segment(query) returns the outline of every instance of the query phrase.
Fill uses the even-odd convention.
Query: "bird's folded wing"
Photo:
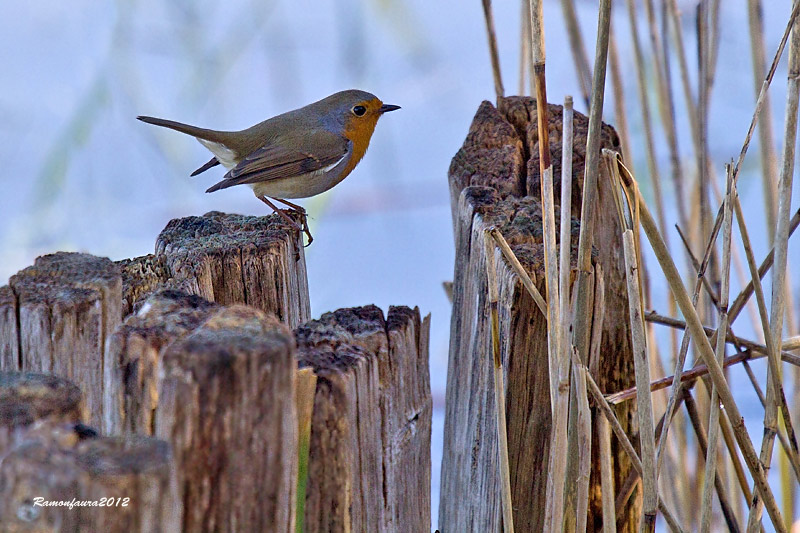
[[[248,155],[237,165],[226,174],[222,181],[213,186],[212,190],[216,190],[240,184],[249,184],[296,176],[326,169],[342,160],[348,152],[351,142],[344,137],[326,132],[306,136],[302,143],[298,142],[293,144],[313,146],[313,149],[295,149],[289,148],[282,144],[268,144],[254,151]]]

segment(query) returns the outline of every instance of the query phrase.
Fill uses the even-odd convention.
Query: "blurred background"
[[[346,88],[360,88],[404,109],[381,119],[364,162],[341,184],[323,196],[300,202],[309,209],[314,242],[306,251],[313,316],[346,306],[407,304],[432,314],[431,377],[434,397],[433,516],[436,521],[450,310],[441,282],[452,279],[454,250],[447,178],[448,163],[462,143],[480,100],[495,98],[481,3],[477,0],[312,0],[250,1],[163,0],[109,1],[73,0],[69,2],[0,2],[0,54],[4,71],[0,95],[0,214],[0,285],[39,255],[59,250],[82,251],[117,259],[152,253],[157,234],[170,219],[216,210],[261,215],[267,211],[248,188],[233,188],[207,195],[203,191],[223,175],[219,167],[190,180],[189,173],[210,158],[204,148],[190,137],[137,122],[135,115],[147,114],[217,129],[239,129]],[[745,2],[721,2],[719,67],[713,91],[709,137],[711,159],[721,181],[724,163],[738,155],[755,105]],[[548,97],[557,104],[568,94],[575,95],[576,109],[586,113],[574,69],[559,1],[545,1]],[[614,15],[636,172],[648,198],[653,194],[647,174],[627,12],[620,5]],[[494,13],[507,95],[516,93],[519,76],[520,1],[494,1]],[[738,184],[759,261],[768,250],[755,138]],[[777,47],[790,9],[790,1],[763,2],[767,63]],[[775,140],[780,148],[787,72],[784,56],[771,91]],[[578,17],[593,60],[597,2],[577,0]],[[690,72],[696,73],[694,29],[695,2],[682,1]],[[743,409],[758,447],[763,411],[746,400],[749,388],[743,387]],[[678,108],[678,128],[688,173],[693,163],[687,116]],[[652,307],[666,313],[664,283],[654,280]],[[659,160],[667,177],[668,157],[661,128],[655,128]],[[675,220],[671,182],[663,181],[670,230]],[[613,123],[613,100],[608,83],[605,119]],[[794,264],[798,264],[796,245],[791,248]],[[763,363],[753,365],[763,379]],[[740,335],[757,335],[743,326]]]

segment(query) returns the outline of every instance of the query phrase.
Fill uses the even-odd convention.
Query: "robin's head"
[[[334,94],[312,105],[317,106],[323,116],[328,127],[354,142],[357,147],[364,145],[364,151],[368,144],[378,120],[384,113],[400,109],[397,105],[384,104],[380,99],[368,92],[357,90],[346,90]]]

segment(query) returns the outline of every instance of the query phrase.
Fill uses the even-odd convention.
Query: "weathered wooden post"
[[[137,314],[129,317],[109,342],[108,379],[105,410],[107,430],[114,432],[132,432],[155,435],[173,444],[178,489],[183,506],[183,531],[234,531],[239,530],[293,532],[298,451],[294,376],[296,369],[293,334],[273,316],[240,304],[226,307],[174,290],[165,290],[146,299]]]
[[[103,385],[103,355],[105,343],[121,320],[122,278],[118,267],[110,260],[85,254],[59,252],[37,258],[34,264],[11,277],[5,299],[0,302],[0,330],[4,334],[3,348],[8,351],[0,359],[1,371],[21,370],[54,374],[79,383],[85,392],[86,407],[91,425],[100,426]],[[17,354],[16,360],[11,356],[13,352]]]
[[[257,217],[210,212],[200,217],[195,216],[172,220],[159,235],[156,244],[156,256],[163,256],[165,265],[172,279],[170,285],[190,294],[196,294],[208,300],[225,305],[237,303],[246,304],[276,315],[283,322],[293,328],[310,319],[308,288],[303,248],[297,232],[287,227],[277,216]]]
[[[536,105],[532,98],[500,98],[499,109],[486,101],[480,106],[464,144],[454,158],[449,173],[456,246],[456,260],[447,389],[439,526],[443,533],[502,530],[496,432],[485,261],[484,230],[493,226],[499,229],[541,293],[545,293]],[[547,320],[498,251],[488,259],[497,262],[501,348],[506,384],[506,409],[514,525],[518,531],[542,531],[551,425],[547,349]],[[604,315],[602,331],[592,332],[600,358],[589,363],[605,393],[632,386],[634,377],[628,327],[621,235],[609,179],[603,169],[600,176],[594,235],[593,263],[602,267],[605,305],[594,312]],[[588,119],[576,112],[574,120],[572,227],[573,244],[577,244]],[[562,107],[549,105],[549,141],[554,167],[555,191],[560,191]],[[601,521],[598,445],[592,444],[593,461],[588,529],[597,530]],[[617,487],[624,481],[631,467],[622,450],[613,442],[614,474]],[[634,498],[619,516],[623,531],[632,531],[638,524],[639,505]],[[604,125],[601,147],[619,150],[619,142],[613,129]],[[617,413],[626,430],[633,429],[631,411]]]
[[[72,425],[37,431],[6,453],[0,466],[0,522],[4,531],[70,532],[75,531],[101,531],[105,533],[141,533],[178,531],[180,526],[180,502],[172,485],[172,466],[168,443],[154,438],[138,436],[116,437],[88,437]]]
[[[12,276],[8,286],[0,287],[0,371],[29,371],[51,373],[71,380],[80,385],[86,395],[86,408],[91,425],[109,431],[103,420],[119,418],[118,411],[104,416],[102,410],[108,374],[118,370],[117,366],[105,366],[119,354],[106,354],[106,343],[122,320],[140,306],[148,295],[165,288],[177,288],[224,304],[245,303],[274,314],[292,328],[309,319],[309,299],[303,250],[296,231],[283,224],[277,216],[255,217],[212,212],[201,216],[172,220],[158,238],[156,254],[117,262],[85,254],[59,252],[38,258],[33,265]]]
[[[30,431],[34,429],[41,431],[43,427],[50,428],[71,423],[82,423],[85,418],[81,391],[76,385],[62,378],[43,374],[15,372],[0,372],[0,456],[4,455]]]
[[[171,480],[171,456],[167,442],[139,436],[123,438],[101,438],[89,427],[82,424],[84,417],[81,393],[77,386],[57,376],[16,372],[1,372],[0,378],[0,528],[4,531],[28,531],[49,532],[86,531],[127,532],[173,531],[180,525],[180,508]]]
[[[392,306],[386,319],[379,307],[368,306],[329,313],[297,329],[299,366],[312,368],[317,377],[311,426],[304,528],[306,532],[372,531],[377,532],[408,531],[427,531],[430,526],[430,457],[431,401],[428,368],[428,342],[429,320],[420,321],[419,310]]]

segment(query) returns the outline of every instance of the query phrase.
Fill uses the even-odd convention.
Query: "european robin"
[[[265,203],[295,228],[306,233],[309,245],[313,239],[308,228],[305,211],[302,207],[285,200],[312,197],[332,188],[349,175],[365,154],[378,119],[386,112],[397,110],[400,106],[385,104],[371,93],[358,90],[348,90],[339,92],[301,108],[273,117],[241,131],[219,131],[201,128],[169,120],[145,116],[136,117],[141,121],[175,130],[193,136],[215,156],[190,175],[195,176],[219,164],[228,169],[222,180],[208,189],[208,193],[246,183],[253,189],[255,196]],[[302,227],[271,202],[270,198],[279,201],[301,216],[303,223]]]

